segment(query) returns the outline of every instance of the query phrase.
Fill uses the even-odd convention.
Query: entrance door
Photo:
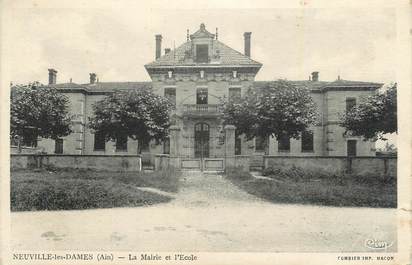
[[[199,123],[195,125],[195,130],[194,137],[195,142],[194,146],[195,152],[195,157],[198,158],[205,158],[209,157],[209,138],[210,134],[209,129],[209,125],[205,123]]]

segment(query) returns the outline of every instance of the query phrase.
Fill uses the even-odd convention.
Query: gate
[[[195,158],[205,158],[209,157],[209,142],[210,134],[209,125],[205,123],[199,123],[195,125],[194,140]]]
[[[186,158],[181,158],[181,167],[183,170],[214,171],[224,171],[225,169],[225,159],[223,158],[188,158],[184,157]]]
[[[194,140],[193,144],[194,148],[194,157],[183,157],[180,159],[181,163],[181,168],[185,170],[213,171],[224,171],[225,167],[225,158],[210,158],[210,128],[208,124],[203,122],[200,122],[194,125]]]

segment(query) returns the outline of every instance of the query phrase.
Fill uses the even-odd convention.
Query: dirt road
[[[196,172],[185,172],[182,180],[182,187],[172,202],[148,207],[46,212],[25,212],[12,214],[12,245],[15,250],[90,250],[189,251],[211,251],[306,252],[319,251],[323,252],[372,251],[365,247],[365,240],[372,239],[395,243],[388,251],[396,251],[396,210],[392,209],[324,207],[270,203],[257,198],[241,190],[219,175]]]

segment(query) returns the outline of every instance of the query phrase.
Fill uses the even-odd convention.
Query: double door
[[[198,123],[195,125],[194,140],[194,144],[195,158],[208,158],[209,156],[210,142],[210,128],[208,124],[204,123]]]

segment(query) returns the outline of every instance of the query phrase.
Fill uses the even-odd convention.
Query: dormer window
[[[173,71],[168,71],[168,77],[169,79],[173,77]]]
[[[197,45],[196,46],[196,62],[201,63],[207,63],[209,59],[208,53],[209,49],[207,44],[199,44]]]
[[[202,69],[200,72],[200,78],[203,79],[204,79],[204,72]]]

